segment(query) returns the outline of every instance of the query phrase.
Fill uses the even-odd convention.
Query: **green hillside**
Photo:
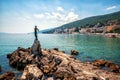
[[[61,26],[48,31],[45,33],[50,33],[54,32],[55,29],[62,29],[74,27],[86,27],[88,25],[94,25],[98,23],[98,22],[101,23],[106,23],[108,21],[118,19],[116,20],[120,20],[120,11],[116,12],[109,14],[97,16],[90,17],[79,20],[66,24],[65,24]]]

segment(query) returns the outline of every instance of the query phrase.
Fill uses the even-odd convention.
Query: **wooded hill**
[[[100,23],[104,25],[107,25],[107,22],[113,20],[119,20],[120,23],[120,11],[119,11],[117,12],[116,12],[104,15],[94,16],[86,18],[72,22],[71,23],[65,24],[61,26],[47,31],[43,32],[44,33],[52,33],[57,29],[59,29],[63,30],[68,28],[77,27],[85,28],[88,27],[92,27],[98,23]]]

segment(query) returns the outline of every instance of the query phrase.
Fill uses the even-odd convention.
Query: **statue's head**
[[[36,24],[35,27],[36,28],[37,28]]]

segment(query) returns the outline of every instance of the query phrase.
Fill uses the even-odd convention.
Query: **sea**
[[[119,65],[120,65],[120,39],[118,38],[111,38],[105,37],[101,35],[96,35],[78,34],[38,34],[38,38],[41,44],[41,47],[46,49],[59,48],[60,51],[65,51],[66,54],[70,54],[71,50],[75,50],[79,51],[79,54],[77,55],[72,55],[79,60],[83,61],[84,62],[89,61],[91,62],[97,59],[109,60],[110,61]],[[0,34],[0,64],[2,67],[2,72],[0,72],[0,74],[1,74],[7,71],[11,71],[15,73],[18,77],[22,72],[15,69],[11,67],[10,68],[9,61],[6,57],[7,54],[11,53],[17,49],[19,47],[27,48],[32,46],[33,43],[35,38],[34,35],[35,34]]]

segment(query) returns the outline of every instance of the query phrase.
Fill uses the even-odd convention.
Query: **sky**
[[[120,0],[0,0],[0,32],[13,33],[26,33],[33,32],[34,30],[34,26],[37,25],[40,31],[41,30],[47,29],[51,28],[58,27],[64,24],[78,20],[88,17],[93,16],[107,14],[115,12],[120,11]]]

